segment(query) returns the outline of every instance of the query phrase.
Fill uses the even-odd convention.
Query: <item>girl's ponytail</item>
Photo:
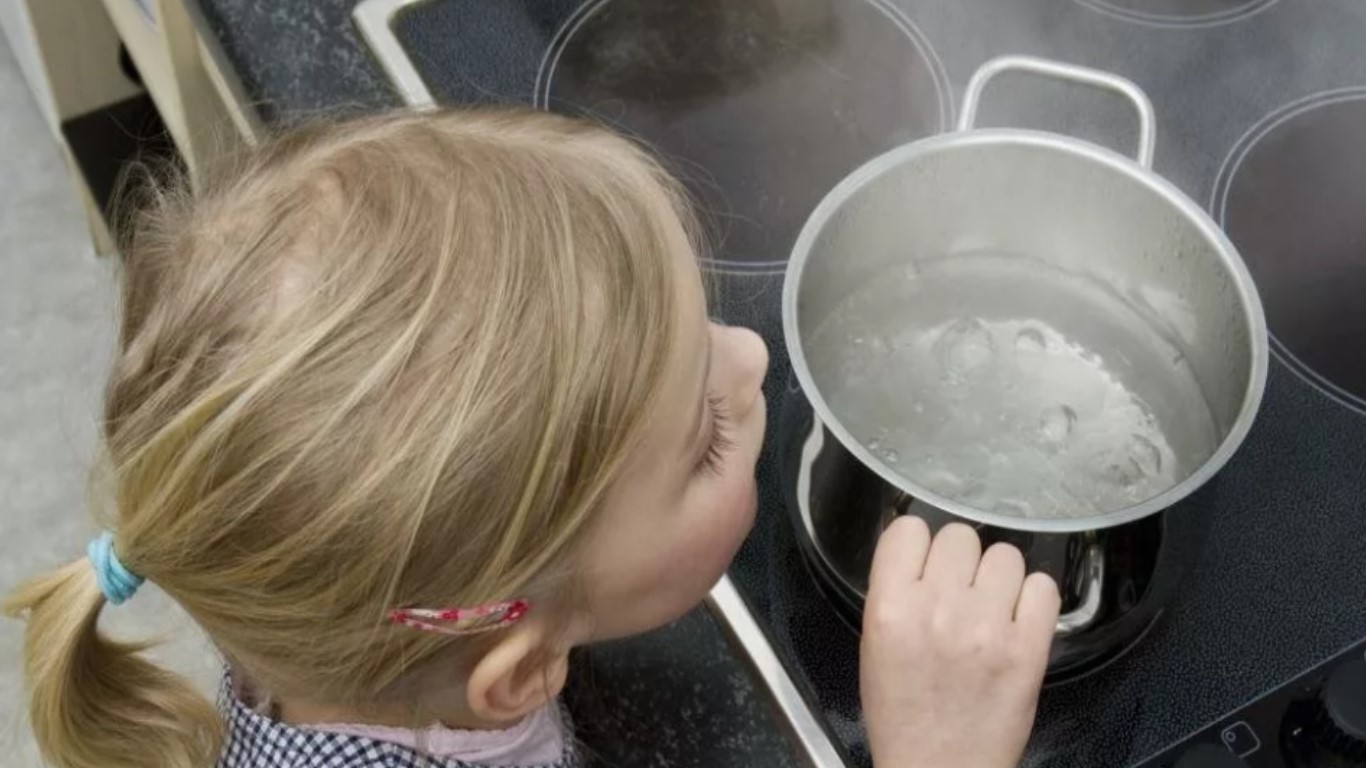
[[[24,584],[5,600],[4,612],[13,617],[27,616],[24,657],[31,725],[45,760],[57,768],[206,768],[215,762],[221,740],[221,722],[215,708],[184,679],[147,661],[141,654],[149,644],[118,643],[100,635],[96,625],[105,600],[90,560],[84,558]]]

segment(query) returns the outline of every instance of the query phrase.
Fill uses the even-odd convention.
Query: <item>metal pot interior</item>
[[[1201,485],[1226,461],[1246,433],[1261,397],[1266,371],[1265,325],[1255,289],[1231,244],[1194,203],[1169,184],[1117,154],[1073,139],[1028,131],[984,130],[937,137],[891,151],[853,173],[821,203],[799,238],[785,285],[784,324],[793,367],[817,414],[844,446],[892,487],[955,515],[1002,527],[1058,531],[1092,530],[1132,521],[1169,506]],[[1089,440],[1038,459],[1045,468],[1098,455],[1097,476],[1109,482],[1119,467],[1123,493],[1049,506],[1015,504],[1002,495],[975,498],[965,490],[962,473],[945,481],[927,464],[953,448],[952,436],[968,449],[981,437],[952,431],[974,418],[996,420],[1018,441]],[[992,389],[996,367],[1035,365],[1015,393]],[[1080,385],[1067,368],[1095,364],[1099,385]],[[1121,412],[1107,385],[1132,397]],[[1141,481],[1129,481],[1130,465],[1139,466]],[[1140,421],[1111,420],[1108,409]],[[1031,362],[1048,353],[1050,369]],[[1022,484],[1033,482],[1028,471],[1019,471]]]

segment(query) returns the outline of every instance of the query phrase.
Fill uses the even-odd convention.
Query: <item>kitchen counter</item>
[[[652,766],[726,768],[786,767],[798,764],[762,687],[731,649],[716,622],[704,608],[698,608],[674,624],[648,635],[584,649],[577,656],[567,698],[591,764],[637,768]],[[333,115],[395,107],[401,102],[360,38],[351,16],[356,0],[199,0],[191,10],[201,37],[223,67],[240,82],[247,103],[266,124],[288,123],[320,114]]]
[[[187,0],[196,19],[201,37],[218,55],[219,61],[241,82],[248,103],[266,123],[296,120],[319,114],[336,114],[400,106],[401,102],[361,40],[350,15],[358,0]]]

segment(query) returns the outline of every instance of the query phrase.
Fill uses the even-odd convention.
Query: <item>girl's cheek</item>
[[[731,552],[738,548],[740,542],[748,533],[754,520],[756,503],[756,484],[753,465],[750,463],[743,467],[738,467],[727,484],[723,503],[725,519],[720,528],[728,533],[727,539],[732,542]]]
[[[705,497],[697,499],[703,514],[696,518],[688,537],[693,554],[703,562],[725,567],[752,526],[755,510],[755,484],[752,467],[746,466],[746,460],[737,457],[724,468],[724,474],[714,480]]]
[[[700,504],[707,512],[706,518],[696,529],[700,536],[695,541],[703,562],[710,562],[717,578],[726,569],[751,529],[755,516],[757,499],[756,492],[755,466],[762,443],[764,424],[763,404],[757,403],[758,412],[749,414],[741,428],[744,433],[720,476],[711,481],[710,497]]]

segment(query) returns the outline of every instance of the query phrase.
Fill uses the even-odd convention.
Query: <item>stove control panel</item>
[[[1366,640],[1233,712],[1172,747],[1138,764],[1135,768],[1366,768]]]

